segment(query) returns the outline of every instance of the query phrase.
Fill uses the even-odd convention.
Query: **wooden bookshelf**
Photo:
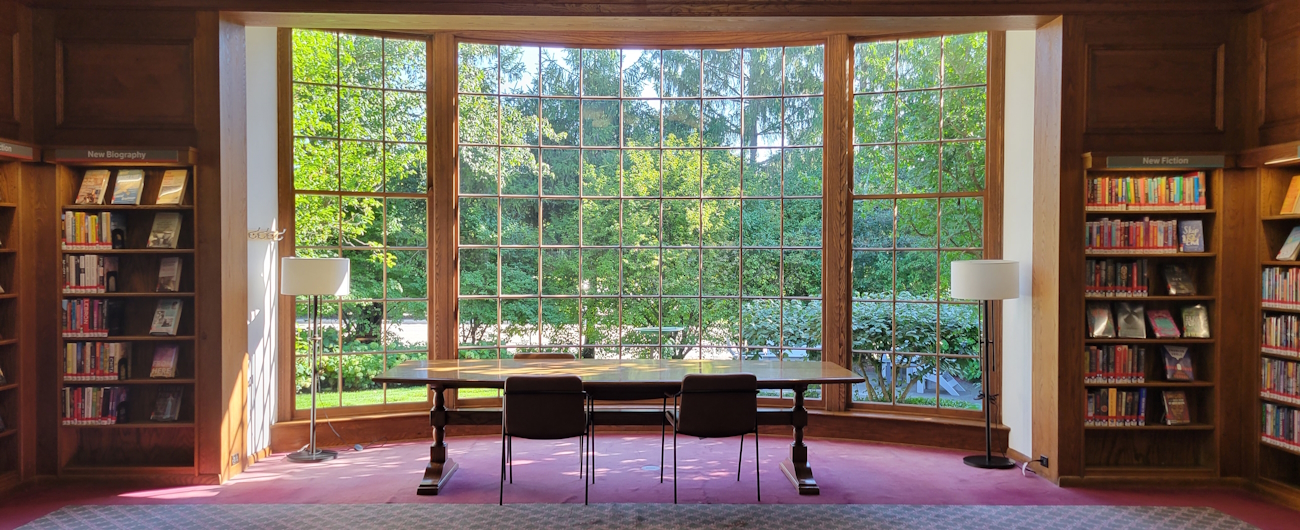
[[[1153,480],[1216,476],[1219,471],[1220,415],[1218,404],[1220,356],[1220,261],[1223,250],[1219,222],[1226,156],[1214,153],[1199,153],[1183,156],[1152,155],[1147,153],[1089,153],[1084,155],[1083,198],[1095,179],[1103,177],[1145,177],[1176,176],[1195,171],[1206,173],[1204,209],[1174,207],[1117,211],[1083,205],[1086,223],[1106,218],[1132,222],[1146,217],[1161,221],[1200,220],[1205,241],[1204,252],[1097,251],[1084,244],[1083,260],[1145,260],[1147,273],[1147,295],[1130,297],[1083,296],[1084,305],[1110,303],[1113,311],[1115,303],[1141,304],[1145,312],[1162,309],[1170,311],[1181,332],[1185,329],[1181,317],[1182,308],[1198,304],[1207,308],[1210,322],[1210,338],[1156,338],[1145,321],[1146,338],[1093,338],[1086,335],[1078,338],[1078,365],[1083,366],[1083,350],[1089,346],[1131,345],[1146,349],[1143,383],[1099,383],[1082,381],[1084,390],[1112,388],[1129,391],[1145,390],[1145,425],[1117,426],[1080,425],[1083,462],[1081,476],[1090,478]],[[1162,347],[1168,345],[1187,346],[1193,363],[1195,382],[1166,381]],[[1185,393],[1193,423],[1186,425],[1165,425],[1163,392],[1176,390]],[[1164,279],[1164,267],[1173,264],[1185,266],[1196,286],[1196,295],[1171,295]],[[1087,399],[1080,393],[1077,406],[1085,411],[1079,417],[1086,417]],[[1143,158],[1166,161],[1147,166]]]
[[[1300,503],[1300,444],[1268,436],[1266,430],[1265,406],[1300,412],[1300,399],[1267,393],[1263,385],[1265,363],[1272,361],[1300,363],[1300,352],[1269,347],[1259,332],[1269,317],[1294,317],[1300,315],[1300,299],[1294,304],[1269,302],[1263,293],[1264,272],[1276,268],[1300,272],[1300,262],[1278,260],[1277,255],[1291,230],[1300,225],[1300,215],[1280,212],[1292,176],[1300,175],[1300,143],[1294,143],[1262,147],[1242,153],[1241,165],[1253,171],[1258,186],[1257,225],[1258,266],[1255,270],[1256,335],[1251,340],[1255,345],[1247,391],[1252,402],[1246,412],[1253,419],[1244,423],[1253,441],[1253,473],[1269,493]]]
[[[121,325],[106,337],[82,338],[59,334],[55,349],[58,394],[49,397],[62,401],[64,389],[99,387],[123,387],[128,392],[116,424],[67,425],[62,422],[62,407],[58,407],[58,472],[62,475],[142,475],[166,468],[169,474],[198,475],[198,437],[197,375],[202,373],[197,347],[198,298],[195,283],[199,265],[195,252],[197,237],[195,195],[197,178],[196,152],[192,149],[59,148],[46,151],[45,161],[55,166],[55,203],[60,214],[109,212],[126,220],[122,249],[65,249],[59,239],[56,264],[62,268],[65,257],[95,255],[117,259],[116,291],[100,293],[65,292],[61,273],[54,294],[61,302],[84,299],[101,300],[118,308]],[[129,377],[108,381],[64,380],[64,348],[71,343],[129,343]],[[179,213],[181,220],[176,249],[149,249],[147,244],[155,215],[166,212]],[[110,204],[120,169],[143,169],[144,181],[139,205]],[[74,204],[84,173],[91,168],[111,170],[103,204]],[[151,336],[150,327],[157,304],[162,299],[180,299],[182,307],[175,336]],[[181,205],[155,205],[164,172],[171,169],[185,169],[190,173]],[[158,395],[167,386],[182,391],[178,420],[164,423],[150,420]],[[179,347],[175,378],[149,378],[156,347],[168,343]],[[181,258],[180,286],[177,292],[155,292],[160,263],[166,257]],[[135,158],[108,159],[95,155],[110,151],[121,153],[138,153]]]
[[[0,383],[0,418],[5,426],[0,431],[0,493],[24,480],[31,470],[24,472],[25,449],[23,439],[28,436],[22,430],[32,424],[31,418],[25,417],[33,404],[24,397],[33,389],[29,387],[34,368],[22,353],[24,327],[19,323],[22,311],[20,307],[23,282],[20,270],[23,266],[20,250],[23,232],[19,205],[21,201],[23,175],[31,162],[39,161],[39,150],[29,145],[0,138],[0,202],[0,258],[0,322],[0,371],[4,376],[4,381]]]

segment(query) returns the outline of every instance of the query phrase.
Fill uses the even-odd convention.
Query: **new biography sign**
[[[53,160],[60,162],[116,162],[139,163],[183,163],[184,152],[176,150],[100,148],[66,148],[54,150]]]

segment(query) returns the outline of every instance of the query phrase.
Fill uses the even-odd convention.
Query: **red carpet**
[[[761,439],[763,503],[1066,505],[1077,504],[1209,506],[1263,528],[1295,528],[1297,513],[1236,489],[1093,489],[1060,488],[1031,474],[1023,477],[1019,470],[978,470],[960,462],[965,452],[916,447],[831,440],[809,440],[811,464],[822,491],[820,496],[798,496],[778,468],[790,438],[765,436]],[[277,454],[223,485],[153,489],[130,488],[110,483],[43,483],[22,488],[0,503],[0,530],[14,528],[66,505],[87,504],[197,503],[496,503],[501,440],[496,437],[449,438],[450,450],[461,466],[442,495],[424,498],[413,493],[428,459],[428,442],[412,442],[370,447],[358,453],[347,449],[337,461],[311,465],[290,464]],[[666,482],[660,485],[657,469],[642,469],[659,464],[659,436],[610,433],[598,436],[597,481],[591,490],[591,503],[672,503],[671,466],[666,469]],[[738,439],[705,441],[682,438],[679,459],[680,498],[683,503],[755,503],[753,441],[747,439],[740,483],[735,480]],[[515,483],[506,485],[506,503],[582,503],[583,487],[578,475],[577,441],[548,442],[515,440]],[[666,456],[669,467],[672,461],[671,446]]]

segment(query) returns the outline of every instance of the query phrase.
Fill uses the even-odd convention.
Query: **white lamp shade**
[[[345,295],[350,293],[350,260],[342,258],[312,258],[286,257],[281,260],[281,293],[287,295]]]
[[[951,296],[955,299],[978,300],[1001,300],[1019,298],[1019,262],[1004,260],[967,260],[951,262]]]

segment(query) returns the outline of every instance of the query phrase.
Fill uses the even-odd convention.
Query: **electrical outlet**
[[[1040,455],[1038,462],[1043,468],[1049,468],[1049,461],[1048,456],[1044,455]]]
[[[231,461],[230,465],[235,466],[233,465],[238,465],[240,461],[240,455],[237,453],[235,453],[231,455]]]

